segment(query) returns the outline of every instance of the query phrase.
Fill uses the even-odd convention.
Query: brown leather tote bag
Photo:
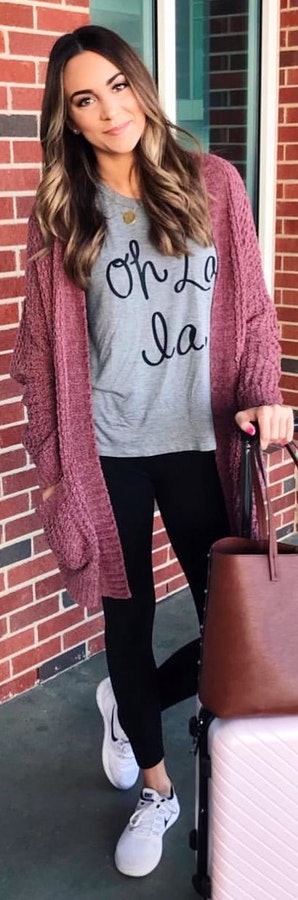
[[[261,540],[238,537],[225,538],[213,543],[210,554],[206,607],[202,636],[202,648],[199,687],[200,702],[215,715],[221,717],[275,714],[298,714],[298,546],[277,542],[274,520],[259,443],[255,441],[251,448],[254,491],[260,527]],[[292,442],[286,447],[298,467],[297,446]],[[265,488],[266,504],[260,487],[263,481]],[[266,505],[267,509],[268,527],[266,524]]]

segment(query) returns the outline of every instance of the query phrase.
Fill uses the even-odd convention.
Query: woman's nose
[[[116,103],[116,99],[113,95],[105,98],[102,98],[101,102],[100,111],[100,117],[104,120],[113,118],[117,107]]]

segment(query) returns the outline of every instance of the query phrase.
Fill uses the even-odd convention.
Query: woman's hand
[[[255,422],[258,424],[260,436],[260,443],[262,450],[266,450],[270,444],[278,444],[283,446],[293,439],[294,427],[294,423],[293,410],[288,406],[275,404],[251,408],[239,412],[235,415],[235,419],[239,427],[247,433],[252,435],[256,432],[252,423]]]
[[[44,501],[48,499],[54,492],[56,488],[57,484],[50,486],[43,490],[42,493],[42,500]]]

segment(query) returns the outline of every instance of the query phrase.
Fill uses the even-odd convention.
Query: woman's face
[[[145,115],[124,76],[114,64],[95,52],[86,51],[72,58],[65,66],[63,82],[68,106],[68,119],[70,126],[82,134],[93,147],[99,163],[102,155],[116,156],[132,154],[143,132],[145,124]]]

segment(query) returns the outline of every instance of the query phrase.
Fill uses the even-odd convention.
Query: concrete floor
[[[191,752],[191,739],[188,734],[188,722],[195,709],[195,700],[188,700],[163,713],[167,761],[181,804],[181,817],[165,837],[163,859],[154,873],[141,879],[131,879],[119,874],[113,865],[113,851],[118,838],[134,808],[139,791],[139,785],[127,792],[117,791],[107,782],[101,766],[100,753],[102,725],[95,702],[95,689],[99,680],[106,675],[106,660],[104,652],[0,707],[0,900],[123,900],[128,898],[142,900],[193,900],[197,896],[190,881],[195,869],[195,856],[188,846],[188,834],[194,823],[195,762]],[[156,619],[155,640],[157,660],[161,661],[197,633],[196,619],[188,591],[183,591],[158,605]]]

